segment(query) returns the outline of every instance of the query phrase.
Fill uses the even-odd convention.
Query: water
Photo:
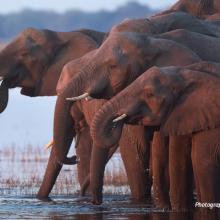
[[[199,212],[189,213],[182,213],[164,212],[160,210],[153,209],[151,204],[141,205],[135,205],[129,202],[129,196],[112,195],[110,196],[105,196],[103,204],[99,206],[95,206],[90,204],[90,198],[83,198],[68,196],[58,196],[54,197],[54,202],[48,203],[41,202],[34,198],[30,196],[17,196],[0,198],[0,218],[3,219],[62,219],[87,220],[107,220],[105,219],[114,220],[183,220],[212,220],[217,219],[214,213],[210,213],[204,214]]]
[[[56,219],[97,220],[104,220],[106,219],[113,220],[183,220],[187,219],[198,220],[212,220],[217,219],[213,213],[208,214],[194,213],[184,213],[180,214],[169,212],[165,212],[162,210],[156,210],[151,203],[135,205],[130,200],[130,193],[123,165],[119,154],[115,154],[106,167],[103,204],[99,206],[91,205],[91,197],[81,197],[78,195],[79,187],[76,170],[76,166],[64,166],[51,193],[52,202],[47,203],[37,200],[35,196],[40,186],[46,166],[49,153],[43,149],[30,146],[21,149],[13,146],[0,150],[0,153],[0,186],[0,219]]]
[[[113,215],[124,213],[124,214],[149,212],[150,208],[149,206],[131,206],[128,201],[130,197],[126,196],[106,196],[103,205],[99,206],[95,206],[90,204],[90,198],[83,198],[68,196],[58,196],[54,197],[54,202],[48,203],[41,202],[34,198],[29,196],[25,197],[20,196],[18,197],[5,197],[0,199],[1,212],[0,210],[1,217],[5,217],[9,216],[15,218],[28,218],[48,219],[46,218],[54,219],[58,219],[62,217],[74,219],[80,219],[80,215],[87,216],[99,216],[98,219],[103,219],[102,216],[115,216]],[[115,217],[110,219],[116,219]]]

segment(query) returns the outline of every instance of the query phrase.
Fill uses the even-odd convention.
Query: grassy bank
[[[39,147],[34,147],[30,145],[22,148],[17,147],[12,145],[12,146],[5,147],[0,150],[0,164],[1,168],[0,175],[0,195],[34,195],[38,190],[42,181],[47,162],[49,156],[49,152]],[[117,152],[109,162],[106,168],[105,177],[105,183],[104,192],[111,194],[129,194],[129,188],[127,185],[127,179],[123,165],[119,154]],[[53,189],[52,193],[53,195],[76,194],[78,193],[80,188],[78,182],[77,171],[76,166],[64,166]]]

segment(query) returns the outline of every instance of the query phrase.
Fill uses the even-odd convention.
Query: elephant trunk
[[[98,205],[102,203],[102,194],[104,175],[105,167],[108,161],[112,156],[116,150],[118,146],[119,145],[116,145],[113,147],[109,149],[106,149],[100,148],[93,144],[92,155],[91,154],[90,167],[90,185],[92,196],[92,202],[94,205]]]
[[[92,184],[92,187],[91,187],[93,195],[93,203],[95,203],[99,200],[96,199],[101,197],[97,195],[99,194],[98,193],[102,192],[102,185],[103,181],[101,180],[104,175],[104,170],[107,163],[111,158],[117,149],[119,145],[115,145],[115,146],[109,149],[110,150],[102,149],[97,149],[96,146],[93,146],[92,157],[90,158],[92,158],[90,163],[91,171],[84,181],[81,187],[81,191],[80,194],[81,196],[85,196],[85,194],[88,189],[90,185],[90,181]],[[107,158],[106,160],[106,156],[107,154]],[[97,185],[98,183],[98,187]]]
[[[4,81],[3,81],[0,86],[0,113],[2,113],[5,109],[7,107],[9,96],[9,89],[5,83]]]
[[[8,76],[7,72],[6,71],[6,64],[7,64],[9,59],[6,58],[8,58],[7,53],[5,49],[2,49],[0,53],[0,68],[1,66],[0,73],[0,113],[2,113],[5,109],[7,107],[9,95],[9,87],[7,85],[6,79]]]
[[[39,199],[43,201],[49,201],[51,200],[49,196],[50,193],[53,187],[60,172],[62,167],[62,165],[58,164],[55,159],[55,155],[54,148],[52,148],[48,162],[45,174],[39,190],[36,196]]]
[[[54,121],[54,145],[55,153],[57,161],[61,164],[75,164],[77,163],[76,158],[75,156],[69,158],[66,156],[68,152],[74,136],[73,131],[74,133],[74,122],[70,112],[73,104],[72,102],[67,100],[67,98],[74,96],[78,96],[85,92],[84,90],[86,87],[86,81],[84,80],[87,76],[86,71],[85,72],[77,74],[65,88],[58,96],[55,108]]]
[[[117,99],[114,98],[108,102],[98,111],[93,120],[93,122],[91,126],[91,135],[95,144],[98,146],[102,147],[109,148],[118,143],[121,136],[124,121],[123,119],[116,122],[114,122],[114,119],[118,117],[120,115],[116,112],[120,104],[117,100]]]
[[[6,73],[6,71],[3,64],[3,68],[0,64],[1,68],[1,70],[4,74],[1,73],[0,78],[0,113],[2,113],[5,109],[7,107],[9,96],[9,88],[13,88],[18,86],[19,83],[23,78],[25,74],[26,69],[23,65],[19,64],[12,66],[10,70]]]
[[[8,103],[9,97],[9,91],[11,80],[13,80],[16,76],[17,78],[17,72],[10,71],[12,72],[8,74],[3,76],[0,76],[0,113],[2,113],[6,108]]]

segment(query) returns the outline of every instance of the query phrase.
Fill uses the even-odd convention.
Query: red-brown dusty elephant
[[[82,56],[83,55],[92,50],[102,43],[105,34],[91,30],[83,30],[68,32],[56,32],[48,30],[40,30],[29,28],[24,31],[0,52],[0,76],[2,81],[1,88],[1,92],[8,95],[8,89],[16,87],[21,87],[21,94],[34,97],[37,96],[47,96],[56,95],[56,87],[60,74],[62,68],[67,62]],[[6,101],[8,97],[6,95],[2,95],[0,100],[0,108],[1,113],[7,105]]]
[[[42,96],[49,96],[56,95],[56,86],[63,67],[66,63],[79,57],[97,48],[103,41],[105,33],[92,30],[83,30],[68,32],[56,32],[48,30],[39,30],[31,28],[25,30],[15,39],[4,48],[0,53],[0,78],[2,81],[0,88],[0,109],[1,113],[6,107],[8,101],[9,89],[17,87],[21,87],[21,94],[33,97]],[[76,130],[73,129],[73,135],[77,133],[78,138],[77,151],[78,156],[85,158],[78,167],[78,176],[81,186],[88,173],[89,167],[88,163],[83,163],[87,166],[82,168],[83,162],[90,159],[90,149],[92,145],[90,136],[88,133],[88,127],[85,123],[77,124],[76,122]],[[47,172],[48,178],[47,185],[43,183],[42,187],[45,193],[42,197],[47,197],[61,168],[62,167],[54,162],[54,155],[52,150],[48,165]]]
[[[219,151],[220,139],[219,132],[220,120],[219,101],[220,65],[216,63],[201,62],[185,67],[170,67],[162,68],[154,67],[148,70],[138,78],[130,85],[118,94],[103,106],[95,116],[91,132],[95,145],[102,146],[110,145],[109,141],[115,142],[120,135],[124,123],[140,124],[147,126],[160,127],[160,131],[163,135],[186,137],[192,137],[192,160],[197,196],[197,201],[205,203],[218,203],[220,200],[220,192],[219,188],[220,180],[219,175],[220,171],[219,164]],[[181,161],[181,156],[182,150],[175,151],[170,161],[171,168],[179,161]],[[179,177],[182,173],[173,173]],[[107,132],[111,128],[111,135]]]

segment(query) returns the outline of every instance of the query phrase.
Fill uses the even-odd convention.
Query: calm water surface
[[[156,210],[152,208],[151,204],[141,205],[135,205],[130,203],[128,196],[110,196],[104,196],[104,203],[99,206],[90,205],[89,198],[82,198],[76,197],[70,198],[70,196],[56,196],[53,202],[47,203],[38,201],[38,200],[30,196],[4,197],[0,198],[0,219],[63,219],[86,220],[103,220],[107,219],[112,220],[186,220],[190,219],[195,220],[212,220],[217,219],[213,213],[206,214],[202,214],[198,212],[192,213],[181,213],[164,212],[161,210]]]

